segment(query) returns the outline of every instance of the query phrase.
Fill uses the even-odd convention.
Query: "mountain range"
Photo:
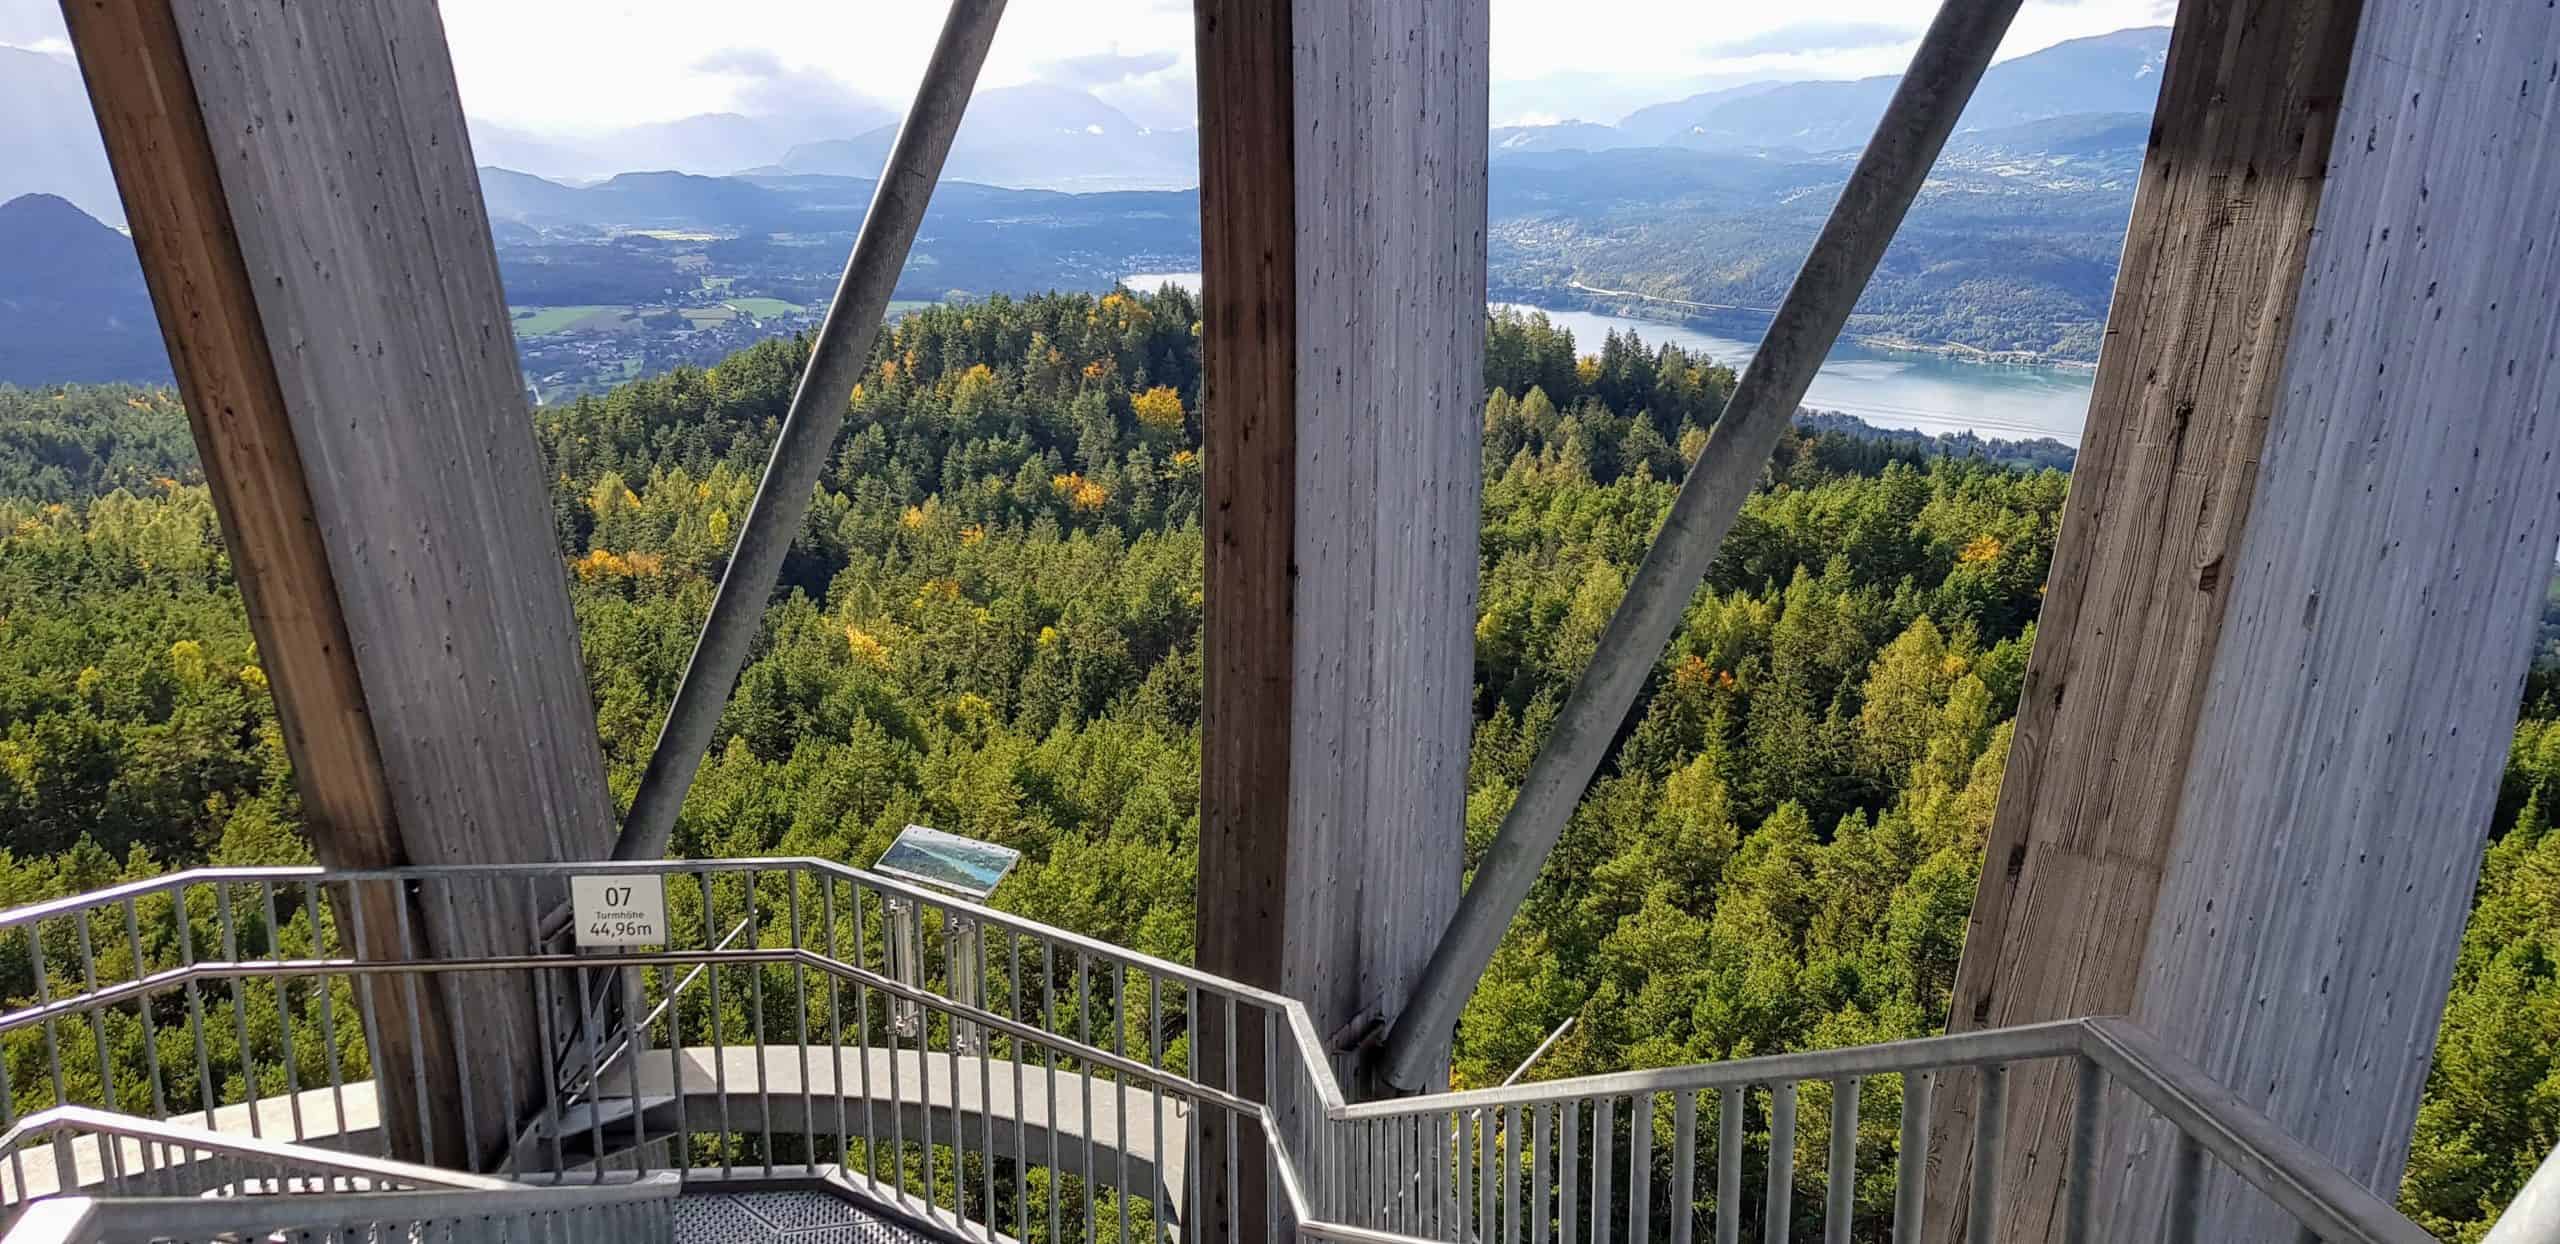
[[[132,242],[61,197],[36,193],[0,203],[0,307],[0,382],[101,382],[119,380],[168,380],[171,371]]]
[[[1788,150],[1817,153],[1860,148],[1866,142],[1899,80],[1896,74],[1844,81],[1762,82],[1717,90],[1639,109],[1610,126],[1575,120],[1555,125],[1503,127],[1492,137],[1496,155],[1548,150],[1586,150],[1664,146],[1711,150]],[[2148,117],[2156,100],[2167,48],[2168,28],[2151,26],[2069,41],[1995,65],[1984,76],[1959,125],[1959,132],[2007,128],[2076,115],[2136,113]]]
[[[1491,287],[1499,299],[1698,316],[1714,307],[1769,307],[1781,296],[1893,86],[1893,78],[1740,85],[1638,110],[1617,121],[1496,129],[1489,191]],[[2093,358],[2165,56],[2167,30],[2152,27],[2066,43],[1992,67],[1851,324],[1857,334],[2068,359]],[[567,150],[554,139],[475,124],[475,152],[521,160],[530,170],[484,162],[483,185],[511,301],[523,306],[672,305],[714,289],[805,306],[825,299],[896,127],[847,107],[829,124],[877,123],[848,137],[810,137],[807,125],[725,114],[639,127]],[[1189,185],[1196,133],[1149,129],[1082,91],[1040,86],[989,89],[974,100],[899,291],[900,298],[1107,286],[1117,275],[1197,266],[1198,202]],[[0,101],[13,117],[1,134],[0,200],[36,181],[69,197],[10,204],[0,309],[23,333],[0,337],[0,380],[50,379],[61,329],[118,325],[133,341],[89,352],[157,362],[157,341],[123,237],[84,215],[120,220],[77,75],[63,59],[1,47]],[[625,172],[584,183],[536,173],[646,151],[727,175],[678,171]]]

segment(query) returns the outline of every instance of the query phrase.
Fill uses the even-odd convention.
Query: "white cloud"
[[[580,132],[722,110],[759,111],[826,96],[825,85],[900,109],[911,95],[942,19],[942,5],[875,0],[826,4],[789,0],[444,0],[441,6],[468,110],[486,119],[535,131]],[[1926,8],[1914,0],[1800,0],[1788,5],[1699,7],[1693,0],[1490,0],[1498,121],[1533,114],[1615,120],[1630,90],[1660,91],[1638,103],[1752,77],[1850,77],[1898,71],[1912,46],[1877,33],[1916,29]],[[1193,34],[1189,0],[1017,0],[1008,7],[982,85],[1072,80],[1155,128],[1187,124],[1193,107]],[[2065,39],[2166,20],[2170,0],[2036,0],[2026,5],[2002,54],[2019,55]],[[0,45],[64,48],[57,0],[0,0]],[[747,64],[772,66],[775,82],[761,82],[735,71]],[[1823,41],[1802,36],[1825,31],[1864,37]]]

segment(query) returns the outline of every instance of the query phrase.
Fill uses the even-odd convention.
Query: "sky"
[[[899,108],[920,73],[944,7],[932,0],[445,0],[442,7],[467,110],[477,117],[535,132],[578,134],[707,112],[770,113],[839,105],[850,95]],[[1680,0],[1491,0],[1495,124],[1579,119],[1612,122],[1637,107],[1706,89],[1760,79],[1844,78],[1898,71],[1931,11],[1918,0],[1797,0],[1785,5]],[[1147,126],[1189,125],[1194,105],[1190,0],[1012,0],[981,85],[1042,82],[1086,88]],[[2029,0],[2001,54],[2014,57],[2066,39],[2168,21],[2173,0]],[[64,51],[58,0],[0,0],[0,44]]]

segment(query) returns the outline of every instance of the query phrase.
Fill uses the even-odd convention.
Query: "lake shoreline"
[[[2076,448],[2093,391],[2094,369],[2085,364],[2008,362],[1969,354],[1903,348],[1903,342],[1873,342],[1845,333],[1808,387],[1800,408],[1849,415],[1876,427],[2030,442],[2045,437]],[[1507,284],[1490,291],[1490,309],[1543,314],[1575,336],[1578,352],[1596,354],[1609,331],[1636,333],[1649,347],[1674,343],[1738,371],[1747,365],[1767,327],[1767,316],[1724,314],[1721,330],[1712,317],[1653,318],[1584,306],[1544,305],[1589,301],[1589,293],[1526,292]],[[1149,289],[1168,283],[1197,292],[1199,276],[1194,272],[1134,273],[1124,280],[1129,287]],[[1525,295],[1546,303],[1518,301]]]
[[[1574,309],[1641,320],[1651,318],[1638,312],[1664,309],[1679,316],[1678,321],[1656,321],[1711,330],[1730,327],[1743,320],[1757,321],[1763,329],[1775,313],[1768,309],[1710,304],[1622,290],[1608,290],[1574,283],[1561,288],[1525,288],[1503,300],[1527,305],[1531,301],[1572,301],[1582,304]],[[1844,330],[1841,339],[1877,350],[1930,356],[1973,365],[2047,368],[2095,373],[2097,362],[2029,350],[1994,351],[1954,342],[1930,341],[1885,333],[1860,333]]]

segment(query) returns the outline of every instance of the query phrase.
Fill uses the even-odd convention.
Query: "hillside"
[[[164,347],[130,239],[57,196],[28,195],[0,204],[0,383],[29,384],[167,379],[170,374]]]
[[[998,906],[1145,953],[1188,960],[1198,811],[1202,574],[1197,303],[1180,293],[1047,296],[920,311],[883,335],[761,637],[675,830],[678,855],[870,859],[910,821],[1005,844],[1025,854]],[[1833,434],[1786,437],[1460,1024],[1454,1071],[1462,1086],[1497,1081],[1566,1017],[1579,1022],[1536,1067],[1546,1077],[1883,1040],[1933,1031],[1942,1023],[2068,479]],[[271,700],[205,491],[192,478],[176,404],[134,389],[0,390],[0,817],[10,830],[0,886],[17,903],[195,863],[288,863],[308,858]],[[1577,343],[1534,316],[1488,325],[1485,479],[1467,842],[1481,850],[1599,634],[1734,377],[1711,360],[1622,338]],[[779,341],[541,412],[536,427],[605,754],[622,791],[644,763],[803,356]],[[2546,697],[2519,732],[2401,1203],[2450,1238],[2511,1195],[2560,1123],[2560,1057],[2546,1038],[2560,1009],[2560,917],[2547,900],[2560,869],[2560,726]],[[1878,1083],[1865,1116],[1890,1137],[1899,1099]],[[1805,1162],[1795,1203],[1821,1206],[1820,1162]],[[1,1041],[12,1060],[38,1058],[39,1031]],[[1861,1189],[1862,1221],[1889,1208]]]
[[[1731,150],[1781,148],[1813,153],[1859,148],[1867,141],[1900,76],[1886,75],[1855,80],[1760,84],[1712,92],[1638,110],[1613,127],[1620,146],[1669,145]],[[2156,101],[2170,33],[2166,27],[2145,27],[2066,42],[1994,65],[1986,74],[1959,124],[1959,130],[1997,129],[2080,113],[2150,113]],[[1584,132],[1573,137],[1586,144],[1596,137]]]
[[[1770,308],[1784,295],[1847,174],[1848,158],[1781,158],[1665,148],[1528,154],[1503,161],[1493,182],[1490,256],[1497,299],[1663,312],[1679,301]],[[1851,333],[2079,360],[2095,359],[2138,169],[2138,147],[2125,164],[2102,158],[2023,159],[1996,146],[1953,152],[1919,197],[1857,307]],[[1592,294],[1592,290],[1631,291],[1660,301]]]

